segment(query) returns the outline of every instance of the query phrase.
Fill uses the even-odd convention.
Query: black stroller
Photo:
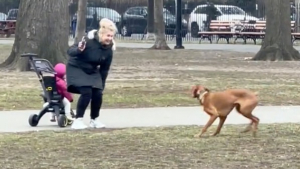
[[[34,127],[38,125],[39,121],[42,117],[42,116],[48,112],[55,113],[55,114],[57,121],[59,127],[65,127],[72,124],[74,120],[69,120],[66,116],[64,110],[64,106],[62,102],[63,97],[62,99],[61,95],[57,92],[56,84],[56,80],[54,75],[56,74],[53,67],[49,61],[45,59],[36,58],[38,54],[26,53],[21,55],[21,57],[29,57],[30,69],[35,71],[38,77],[40,82],[43,89],[43,94],[40,95],[43,99],[45,103],[48,102],[49,104],[42,109],[39,114],[32,114],[29,118],[29,122],[30,126]],[[49,73],[53,75],[51,76],[43,76],[43,73]],[[71,109],[71,115],[74,119],[75,115],[74,112]]]

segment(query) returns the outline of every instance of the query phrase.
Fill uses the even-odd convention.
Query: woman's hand
[[[86,42],[83,36],[82,40],[78,43],[78,48],[81,52],[82,51],[84,50],[86,46]]]

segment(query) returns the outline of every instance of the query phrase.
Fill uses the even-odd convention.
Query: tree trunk
[[[87,4],[87,0],[79,0],[78,5],[77,19],[76,30],[75,36],[74,43],[76,43],[80,42],[82,38],[85,34],[86,28],[86,16]]]
[[[267,22],[266,20],[266,27],[265,38],[260,50],[252,59],[253,60],[275,61],[284,60],[300,60],[300,55],[298,51],[294,48],[291,39],[291,30],[290,7],[290,2],[286,0],[265,0]]]
[[[68,47],[69,24],[68,11],[68,1],[64,0],[57,0],[53,1],[47,0],[22,0],[20,2],[16,29],[15,38],[12,50],[10,55],[4,62],[0,64],[0,67],[5,68],[17,69],[21,71],[25,71],[29,70],[28,58],[21,58],[19,54],[28,53],[35,53],[39,55],[39,57],[44,58],[48,60],[53,64],[66,61],[66,51]]]
[[[258,12],[257,17],[260,18],[265,18],[265,4],[264,0],[257,0],[258,10],[257,8]]]
[[[154,25],[155,41],[154,45],[150,48],[153,49],[170,50],[170,49],[166,42],[165,33],[165,24],[163,14],[163,0],[155,0],[154,3]]]
[[[113,8],[112,5],[112,0],[106,0],[106,7],[109,8]]]
[[[147,38],[145,38],[149,40],[153,40],[155,39],[154,36],[155,38],[154,31],[154,0],[148,0],[148,6],[147,10],[148,8],[147,21]]]
[[[300,0],[295,0],[296,15],[296,32],[300,32]]]

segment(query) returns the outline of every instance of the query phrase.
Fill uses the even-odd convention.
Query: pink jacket
[[[67,85],[65,79],[64,81],[64,77],[66,73],[66,65],[62,63],[59,63],[55,65],[54,69],[56,73],[55,77],[56,79],[56,86],[59,94],[63,95],[62,96],[66,98],[71,102],[73,101],[73,96],[72,98],[71,92],[70,94],[67,90]]]

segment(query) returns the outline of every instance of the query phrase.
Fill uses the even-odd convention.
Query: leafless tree
[[[163,0],[155,0],[154,3],[154,25],[155,41],[154,45],[150,48],[153,49],[170,50],[170,47],[167,45],[165,35],[165,24],[163,14]]]
[[[11,53],[7,59],[2,63],[1,62],[0,67],[16,69],[23,71],[29,70],[28,59],[19,57],[22,53],[35,53],[39,55],[39,57],[44,58],[48,60],[53,64],[66,61],[66,50],[68,46],[69,28],[68,5],[69,2],[66,0],[57,0],[53,1],[47,0],[22,0],[20,2],[17,20],[17,23],[14,42]]]
[[[148,8],[147,19],[147,38],[145,38],[150,40],[155,38],[153,37],[155,36],[154,33],[154,0],[148,0],[148,6],[147,10]]]
[[[300,0],[295,0],[295,4],[296,12],[295,10],[296,14],[296,31],[299,32],[300,30]]]
[[[82,38],[85,34],[86,28],[86,16],[87,4],[87,0],[79,0],[78,3],[77,20],[75,35],[74,43],[78,43]]]
[[[266,25],[266,29],[264,41],[259,52],[251,59],[254,60],[274,61],[285,60],[300,60],[300,54],[293,46],[291,38],[291,30],[290,7],[290,1],[284,0],[265,0],[266,18],[267,16]]]

